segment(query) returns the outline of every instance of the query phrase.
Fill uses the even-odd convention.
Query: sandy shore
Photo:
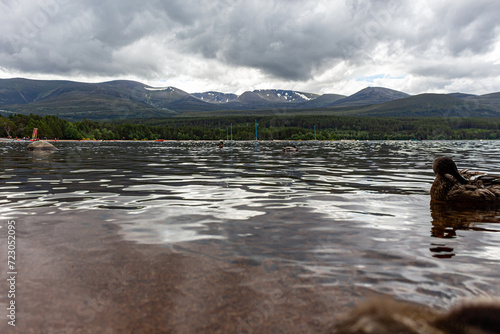
[[[128,142],[126,143],[135,142],[197,142],[218,143],[222,141],[226,143],[231,142],[231,140],[220,139],[221,140],[72,140],[62,139],[64,140],[46,139],[48,140],[43,139],[43,141],[54,142]],[[258,142],[275,142],[279,143],[296,142],[306,142],[304,143],[313,142],[319,142],[322,140],[301,140],[297,141],[291,140],[258,140]],[[25,142],[29,143],[31,140],[0,138],[0,142]],[[234,142],[248,143],[255,142],[255,140],[232,140]],[[358,140],[335,140],[341,142],[345,141],[349,142],[356,141]],[[327,143],[334,140],[326,140]]]

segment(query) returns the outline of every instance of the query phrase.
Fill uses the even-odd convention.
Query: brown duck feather
[[[388,297],[371,298],[360,304],[341,319],[329,332],[337,334],[383,334],[390,333],[413,334],[487,334],[500,333],[500,303],[497,299],[483,298],[477,298],[473,300],[463,301],[447,311],[438,310],[425,305],[409,302],[396,300]]]

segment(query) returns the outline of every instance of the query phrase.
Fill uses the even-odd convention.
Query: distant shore
[[[40,139],[40,141],[55,142],[208,142],[212,143],[225,142],[255,142],[255,140],[132,140],[85,140],[63,139]],[[326,141],[357,141],[359,140],[350,139],[348,140],[258,140],[258,142],[303,142]],[[0,138],[0,142],[24,142],[28,143],[33,141],[32,140],[14,139],[4,138]]]

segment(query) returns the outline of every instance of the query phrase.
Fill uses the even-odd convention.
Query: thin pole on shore
[[[226,139],[228,142],[229,138],[229,129],[227,126],[227,134]]]
[[[258,140],[257,129],[257,120],[255,120],[255,128],[256,142]]]
[[[233,134],[232,127],[232,123],[230,127],[231,127],[231,144],[233,140]]]
[[[315,142],[316,140],[316,125],[314,125],[314,132]]]

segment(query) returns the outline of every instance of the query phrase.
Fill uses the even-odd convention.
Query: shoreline
[[[128,142],[126,143],[135,142],[197,142],[207,142],[211,143],[226,142],[231,142],[231,140],[166,140],[103,140],[85,140],[63,139],[59,140],[51,139],[41,139],[37,141],[56,142]],[[336,141],[340,142],[345,141],[362,141],[353,139],[351,140],[257,140],[257,142],[314,142],[329,142]],[[20,142],[29,143],[34,141],[30,140],[1,138],[0,138],[0,142]],[[232,140],[234,142],[256,142],[256,140]]]
[[[178,142],[187,143],[192,142],[196,142],[200,143],[204,142],[211,143],[217,143],[221,142],[228,143],[228,142],[247,143],[263,142],[268,143],[281,143],[300,142],[304,143],[319,142],[394,142],[401,142],[446,141],[450,142],[459,141],[467,142],[468,141],[474,142],[479,141],[500,141],[500,139],[452,139],[430,140],[411,140],[406,139],[374,140],[345,139],[335,140],[228,140],[224,139],[214,140],[169,140],[165,139],[157,140],[99,140],[92,140],[58,139],[44,139],[38,141],[57,142],[90,142],[94,143],[103,142],[110,143],[114,142],[119,143],[134,143],[145,142],[149,143],[162,142],[170,142],[168,143]],[[32,140],[0,138],[0,143],[28,143],[33,142]]]

